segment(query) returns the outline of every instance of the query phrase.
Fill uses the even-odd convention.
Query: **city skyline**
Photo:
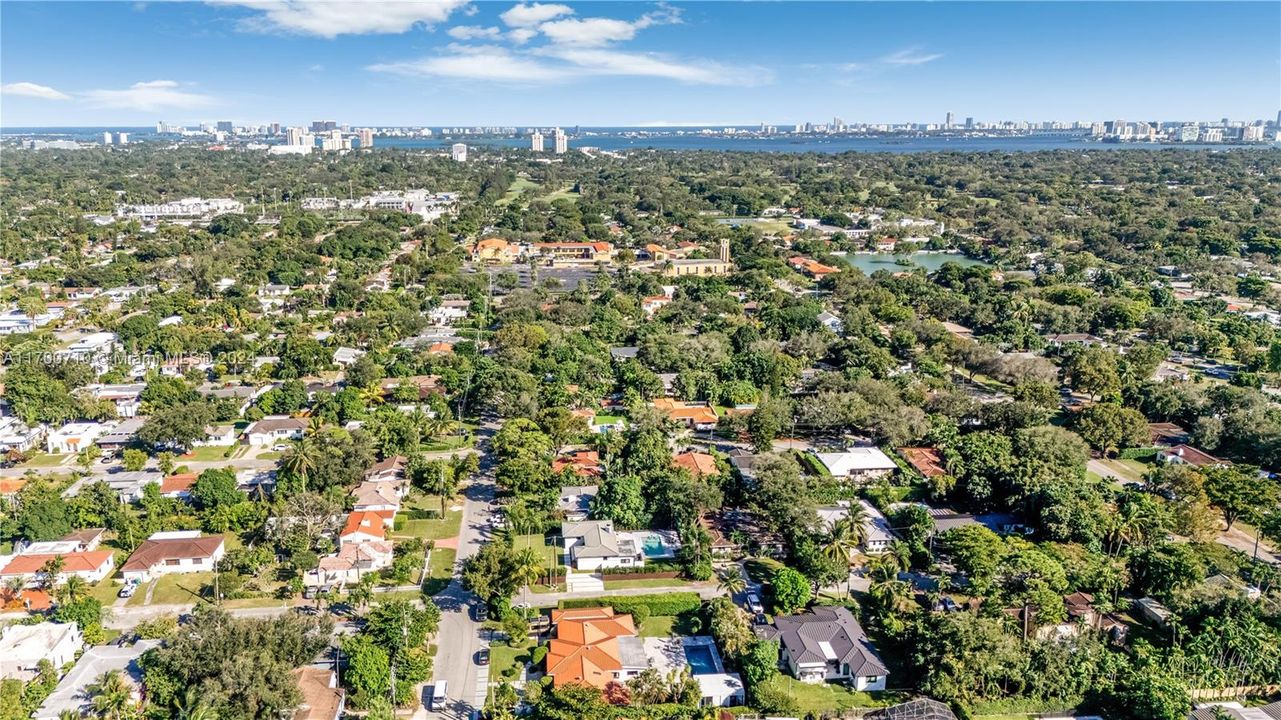
[[[945,123],[945,114],[988,121],[1173,120],[1271,120],[1278,104],[1281,4],[1111,3],[870,5],[862,4],[471,3],[443,0],[430,3],[321,3],[2,3],[0,37],[1,124],[7,127],[186,124],[236,117],[238,124],[302,123],[305,117],[338,117],[351,126],[515,125],[520,127],[788,125],[839,116],[849,123]]]

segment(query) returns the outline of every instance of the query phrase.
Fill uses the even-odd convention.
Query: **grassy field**
[[[688,584],[689,581],[678,578],[661,578],[629,579],[611,580],[609,575],[605,575],[605,586],[606,590],[612,590],[632,588],[660,588]]]
[[[456,558],[456,550],[448,548],[439,548],[431,551],[428,568],[428,577],[423,583],[423,593],[427,595],[434,595],[444,590],[451,579]]]
[[[162,575],[154,581],[155,587],[151,594],[151,605],[184,604],[193,603],[200,599],[203,586],[213,583],[215,573],[210,572]],[[148,584],[144,583],[127,603],[129,607],[143,606],[148,593]]]
[[[638,634],[643,637],[671,637],[677,635],[689,635],[696,634],[696,627],[690,623],[698,618],[682,616],[652,616],[643,620],[638,629]]]
[[[424,443],[422,448],[424,452],[443,452],[455,450],[472,446],[473,434],[468,433],[461,435],[450,435],[434,438]]]
[[[72,456],[68,454],[56,454],[38,453],[18,467],[54,467],[58,466]]]
[[[549,194],[544,199],[548,202],[552,202],[559,199],[568,199],[576,202],[581,197],[579,193],[572,191],[572,185],[560,189]]]
[[[522,666],[532,660],[531,653],[535,643],[530,638],[524,638],[514,647],[508,646],[506,642],[493,642],[490,646],[490,681],[513,680],[519,677],[519,671]]]
[[[532,181],[527,178],[517,177],[504,196],[496,203],[499,205],[505,205],[511,202],[520,196],[525,190],[533,188],[541,188],[539,184]]]
[[[114,575],[104,579],[91,588],[89,594],[100,601],[105,606],[110,606],[116,601],[118,592],[122,585],[113,581]]]
[[[178,462],[186,461],[207,462],[216,462],[230,459],[229,452],[235,448],[234,444],[231,446],[210,446],[193,448],[191,452],[178,457]]]
[[[880,707],[894,704],[907,699],[907,694],[892,692],[879,692],[875,693],[861,692],[839,685],[826,683],[820,684],[807,684],[781,673],[768,682],[779,688],[797,702],[800,714],[857,708]]]
[[[415,495],[401,507],[407,518],[399,530],[392,531],[391,539],[407,539],[417,537],[427,540],[438,540],[456,537],[459,533],[463,515],[462,510],[448,510],[452,502],[446,501],[446,512],[443,518],[428,516],[438,514],[440,510],[440,501],[438,496],[424,495]]]

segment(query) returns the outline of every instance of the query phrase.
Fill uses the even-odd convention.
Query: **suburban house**
[[[27,682],[39,675],[39,665],[42,660],[48,660],[56,670],[76,660],[76,653],[83,648],[85,643],[78,626],[74,622],[69,624],[45,622],[33,625],[11,625],[0,630],[0,678]]]
[[[360,511],[354,511],[348,515],[344,526],[339,535],[339,544],[359,543],[381,541],[386,540],[386,526],[381,515],[374,512]]]
[[[649,666],[655,669],[664,677],[673,677],[689,670],[692,678],[699,684],[699,705],[703,707],[723,707],[743,705],[745,701],[744,685],[738,673],[726,673],[714,640],[711,636],[647,637],[642,639],[643,647]]]
[[[759,626],[757,633],[768,639],[777,639],[781,646],[781,660],[791,674],[802,682],[818,684],[827,681],[847,682],[858,691],[885,690],[888,670],[861,627],[846,607],[816,607],[800,615],[776,617],[773,626]]]
[[[598,477],[604,474],[604,467],[601,463],[599,453],[595,451],[578,451],[555,458],[552,463],[552,473],[559,473],[567,468],[578,477],[589,478]]]
[[[75,422],[65,424],[58,429],[49,431],[46,437],[46,452],[53,454],[75,453],[88,447],[100,436],[114,428],[114,424],[94,422]]]
[[[373,482],[366,481],[357,486],[352,494],[355,498],[354,510],[374,512],[382,516],[386,519],[392,519],[400,508],[400,496],[396,483],[387,481]]]
[[[902,458],[925,478],[933,478],[942,476],[947,474],[943,459],[940,453],[936,448],[928,447],[901,447],[896,450]]]
[[[207,447],[212,446],[217,447],[234,445],[238,434],[233,423],[208,425],[205,429],[205,436],[201,439],[193,441],[192,445],[196,447]]]
[[[576,569],[592,572],[609,568],[642,566],[647,558],[669,558],[674,556],[679,543],[674,532],[667,531],[649,531],[615,532],[612,521],[585,520],[577,522],[566,521],[562,525],[563,546],[571,565]]]
[[[144,471],[123,471],[106,474],[102,479],[115,492],[122,502],[131,502],[141,499],[146,486],[150,484],[163,484],[163,474],[159,472],[143,470]]]
[[[781,536],[765,528],[758,516],[748,510],[736,509],[724,509],[705,513],[700,519],[700,525],[711,535],[711,552],[714,559],[726,559],[740,556],[750,551],[772,557],[783,557],[786,553],[786,544]]]
[[[718,417],[714,409],[706,403],[697,403],[687,402],[666,398],[658,398],[651,403],[655,409],[668,415],[672,420],[682,424],[694,430],[707,431],[715,429],[718,421]]]
[[[322,557],[316,569],[305,573],[304,583],[309,586],[342,586],[359,583],[361,577],[371,572],[375,572],[391,565],[394,558],[393,545],[389,540],[344,543],[336,554]]]
[[[1156,455],[1157,460],[1162,463],[1185,464],[1200,468],[1211,467],[1223,467],[1231,465],[1231,461],[1223,460],[1198,449],[1184,444],[1181,444],[1159,450]]]
[[[55,689],[32,716],[33,720],[59,720],[64,712],[69,712],[78,717],[85,717],[93,711],[92,694],[88,689],[107,672],[120,671],[132,690],[132,698],[140,701],[142,672],[137,660],[147,651],[160,645],[161,640],[140,640],[131,645],[107,645],[91,646],[80,657],[73,668],[62,677]]]
[[[138,431],[145,425],[145,418],[133,417],[120,422],[110,429],[97,437],[93,442],[107,455],[112,455],[120,452],[135,443]]]
[[[292,720],[337,720],[342,716],[345,706],[345,690],[338,685],[337,673],[327,668],[308,666],[292,671],[302,699],[300,705],[293,711]]]
[[[472,261],[503,263],[513,262],[519,254],[518,248],[502,238],[492,237],[479,240],[473,247],[471,251],[471,257]]]
[[[271,416],[256,422],[245,431],[245,437],[248,444],[255,446],[268,446],[281,442],[302,438],[308,424],[305,419],[282,416]]]
[[[1150,423],[1148,425],[1152,445],[1160,447],[1183,445],[1190,439],[1187,431],[1175,423],[1164,422]]]
[[[339,365],[346,366],[355,363],[358,359],[366,354],[363,350],[347,347],[339,347],[334,351],[333,358],[333,362]]]
[[[24,587],[35,587],[47,584],[43,570],[46,564],[61,557],[63,565],[61,570],[53,580],[52,585],[62,584],[68,577],[75,576],[90,584],[94,584],[108,577],[115,568],[114,553],[109,550],[74,550],[69,552],[24,552],[14,557],[0,569],[0,583],[22,580]]]
[[[225,543],[222,535],[201,537],[199,531],[156,532],[139,546],[120,569],[125,582],[144,582],[166,574],[212,571],[217,563],[225,554]]]
[[[1206,703],[1198,703],[1188,716],[1188,720],[1276,720],[1281,719],[1281,701],[1272,702],[1266,705],[1247,707],[1236,701],[1215,701]]]
[[[876,447],[853,447],[843,452],[831,453],[815,453],[815,457],[820,461],[832,476],[854,482],[865,483],[892,474],[897,466],[892,460]]]
[[[193,472],[186,472],[165,477],[161,482],[161,492],[162,496],[175,499],[186,500],[190,497],[190,490],[198,478],[198,474]]]
[[[0,452],[7,453],[13,451],[24,453],[36,447],[46,430],[44,424],[31,427],[15,417],[0,418]]]
[[[442,300],[440,304],[427,312],[427,317],[433,326],[449,326],[466,319],[470,309],[470,300],[451,298]]]
[[[376,463],[365,471],[364,480],[370,482],[395,482],[403,484],[406,478],[406,468],[407,460],[405,456],[396,455],[388,457]],[[401,493],[402,498],[408,490],[407,485]]]
[[[119,337],[112,332],[95,332],[81,337],[65,348],[55,353],[55,357],[60,360],[86,363],[96,371],[98,375],[105,373],[111,366],[111,357]]]
[[[694,477],[700,477],[720,474],[714,456],[709,454],[691,451],[678,454],[673,457],[673,464],[677,467],[687,469]]]
[[[586,520],[590,514],[591,505],[599,490],[598,485],[585,485],[583,486],[564,486],[560,488],[557,504],[557,508],[563,515],[565,520],[576,523]]]
[[[824,311],[819,314],[817,318],[820,324],[827,328],[837,335],[842,335],[844,330],[843,323],[839,317],[828,311]]]
[[[865,500],[857,500],[863,511],[862,527],[865,540],[861,545],[864,553],[871,555],[882,554],[890,549],[895,536],[888,521],[881,512]],[[830,531],[837,522],[849,516],[850,500],[840,500],[835,506],[819,507],[817,511],[825,530]]]
[[[108,385],[98,384],[86,386],[84,390],[97,400],[113,402],[118,417],[129,418],[136,416],[141,408],[141,395],[147,386],[144,382],[134,384],[118,384]]]
[[[598,608],[552,610],[552,623],[555,628],[555,636],[549,641],[546,659],[546,671],[556,688],[571,684],[581,684],[603,689],[611,683],[622,683],[644,671],[649,665],[641,639],[636,636],[636,628],[631,615],[616,615],[612,608]]]

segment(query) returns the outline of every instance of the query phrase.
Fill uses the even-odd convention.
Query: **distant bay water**
[[[1173,148],[1226,150],[1277,146],[1271,145],[1108,143],[1096,142],[1082,136],[1038,135],[978,137],[927,135],[880,135],[871,137],[779,134],[767,136],[746,135],[702,134],[695,128],[582,128],[570,137],[570,148],[592,147],[609,151],[652,149],[695,151],[732,151],[798,153],[826,153],[1003,152],[1069,150],[1157,150]],[[130,142],[173,141],[177,136],[156,134],[153,127],[0,127],[0,138],[70,139],[85,142],[98,142],[106,131],[128,133]],[[529,148],[529,137],[513,136],[441,134],[438,128],[432,130],[437,133],[431,138],[377,136],[374,148],[435,149],[442,150],[457,141],[475,147]]]

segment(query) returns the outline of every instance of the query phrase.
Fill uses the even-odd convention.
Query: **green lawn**
[[[800,715],[857,708],[880,707],[894,704],[908,699],[908,694],[889,691],[872,693],[855,691],[843,686],[829,683],[815,684],[804,683],[781,673],[768,682],[779,688],[796,700]]]
[[[541,186],[527,178],[518,177],[512,184],[504,196],[496,204],[501,205],[505,205],[511,202],[521,195],[525,190],[533,188],[540,188]]]
[[[491,682],[497,682],[503,680],[513,680],[519,678],[519,670],[521,666],[532,660],[531,653],[534,646],[534,641],[528,638],[524,638],[514,647],[508,646],[506,642],[496,641],[490,645],[490,674]]]
[[[451,579],[456,556],[456,550],[448,548],[440,548],[431,550],[428,568],[429,577],[423,582],[423,593],[430,596],[443,591]]]
[[[778,569],[784,566],[781,562],[768,558],[754,558],[746,560],[745,565],[748,575],[757,582],[769,582],[774,572]]]
[[[209,446],[193,448],[190,452],[177,458],[178,461],[216,462],[229,459],[228,451],[235,449],[234,445],[229,446]]]
[[[399,530],[392,530],[391,539],[407,539],[417,537],[426,540],[438,540],[456,537],[460,531],[463,513],[461,509],[453,511],[449,510],[451,505],[462,503],[460,497],[445,501],[446,514],[443,519],[438,516],[442,507],[439,496],[423,494],[415,491],[402,504],[400,516],[405,518]]]
[[[678,619],[674,616],[652,616],[643,620],[638,629],[638,634],[643,637],[669,637],[673,635],[673,627]]]
[[[200,594],[203,587],[213,582],[215,573],[210,572],[162,575],[154,581],[155,585],[151,601],[151,605],[184,604],[193,603],[200,599]],[[132,607],[142,606],[148,593],[148,583],[143,583],[126,605]]]
[[[659,588],[687,584],[690,582],[679,578],[661,578],[629,579],[611,580],[611,575],[604,575],[606,590],[611,590],[631,588]]]
[[[559,199],[567,199],[576,201],[581,197],[579,193],[573,191],[572,184],[549,194],[544,199],[549,203]]]
[[[68,454],[57,454],[37,453],[19,467],[54,467],[60,465],[66,460],[72,456]]]
[[[423,444],[421,449],[425,452],[443,452],[455,450],[471,446],[474,436],[469,433],[459,435],[449,435],[433,438]]]

